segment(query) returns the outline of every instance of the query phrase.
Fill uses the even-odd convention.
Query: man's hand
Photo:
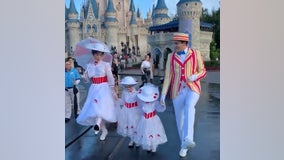
[[[199,77],[198,76],[194,74],[192,75],[189,77],[188,76],[188,81],[192,82],[197,81],[195,80]]]
[[[162,94],[160,100],[160,104],[164,106],[165,106],[165,96],[166,95]]]

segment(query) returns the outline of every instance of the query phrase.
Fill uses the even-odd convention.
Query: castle
[[[158,0],[156,6],[153,5],[153,9],[148,11],[145,20],[141,16],[141,12],[138,7],[136,11],[133,0],[85,0],[80,11],[80,19],[77,9],[76,11],[74,0],[71,0],[69,9],[65,5],[65,48],[67,55],[65,56],[73,56],[73,51],[76,45],[79,41],[88,37],[93,37],[104,42],[119,53],[132,53],[143,59],[145,55],[149,52],[151,53],[157,66],[162,70],[168,53],[172,52],[174,47],[171,39],[173,32],[187,32],[190,36],[190,46],[200,50],[203,55],[204,60],[210,60],[209,55],[209,47],[212,40],[212,29],[213,25],[204,22],[200,22],[200,18],[202,13],[202,4],[200,0],[180,0],[177,4],[177,18],[170,18],[168,15],[168,9],[164,0]]]

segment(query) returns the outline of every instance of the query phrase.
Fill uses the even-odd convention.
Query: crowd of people
[[[117,123],[117,133],[122,136],[129,138],[128,148],[133,148],[134,146],[139,147],[150,152],[156,152],[159,145],[166,143],[168,139],[161,120],[156,112],[163,112],[167,109],[165,101],[167,93],[170,87],[170,97],[173,103],[175,113],[177,128],[180,139],[180,148],[179,157],[185,157],[189,149],[195,147],[194,134],[195,104],[198,102],[201,91],[200,80],[206,76],[206,71],[200,51],[188,47],[188,35],[184,33],[175,33],[173,36],[173,42],[175,46],[175,51],[168,55],[163,85],[161,93],[156,85],[153,84],[153,63],[151,59],[151,54],[147,54],[140,67],[142,76],[141,78],[142,84],[136,89],[138,81],[131,76],[127,76],[118,81],[118,70],[120,63],[118,55],[115,51],[112,56],[113,56],[112,64],[103,61],[103,56],[111,53],[106,50],[102,44],[98,43],[88,46],[95,61],[95,62],[88,65],[83,76],[84,82],[91,82],[87,97],[81,110],[78,101],[79,94],[77,86],[80,82],[78,71],[69,65],[70,61],[66,59],[65,64],[65,122],[70,121],[71,111],[71,101],[77,107],[75,117],[78,124],[85,126],[93,126],[95,136],[101,132],[100,140],[104,141],[109,133],[105,123]],[[122,90],[121,97],[118,96],[118,92],[115,86],[120,86]]]

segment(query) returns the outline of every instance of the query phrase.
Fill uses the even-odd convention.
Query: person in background
[[[79,84],[80,80],[80,76],[78,72],[75,68],[71,67],[71,64],[69,59],[66,59],[65,62],[65,122],[67,122],[70,120],[72,111],[72,102],[74,107],[75,117],[76,118],[80,111],[79,98],[79,93],[76,87]],[[75,105],[74,101],[74,99],[77,103]],[[75,95],[76,101],[74,98]]]
[[[115,84],[118,85],[118,73],[119,61],[117,52],[114,52],[113,55],[112,68],[112,72],[115,78]]]
[[[72,105],[74,106],[74,110],[75,118],[77,118],[80,113],[81,109],[80,100],[80,92],[78,87],[76,86],[74,86],[74,101],[72,101]],[[70,62],[71,66],[72,69],[77,70],[77,71],[79,74],[80,77],[80,72],[79,72],[77,67],[76,69],[77,62],[73,59],[75,58],[69,57],[66,59]],[[76,101],[76,105],[75,103]]]
[[[174,43],[175,47],[175,51],[168,55],[166,66],[164,81],[161,96],[160,103],[165,106],[165,98],[167,94],[169,88],[171,85],[171,90],[170,95],[173,102],[174,107],[177,126],[178,131],[181,143],[181,148],[179,154],[181,157],[185,157],[189,149],[195,147],[194,136],[195,107],[199,99],[200,94],[201,90],[200,80],[206,76],[206,69],[205,69],[202,56],[199,50],[191,49],[193,48],[188,47],[188,43],[189,39],[188,34],[184,33],[174,33],[173,38]]]
[[[141,83],[140,88],[143,86],[144,86],[145,83],[150,83],[148,82],[152,83],[153,77],[153,63],[151,61],[151,55],[149,52],[146,56],[145,60],[141,63],[141,67],[140,67],[142,74],[141,81],[142,79],[142,85]]]

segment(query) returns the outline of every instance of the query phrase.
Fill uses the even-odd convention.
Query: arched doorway
[[[163,61],[163,68],[167,67],[166,66],[167,58],[168,58],[168,54],[172,53],[173,52],[170,48],[166,48],[164,52]]]
[[[162,54],[160,53],[163,53],[159,50],[161,49],[155,48],[152,52],[153,61],[154,65],[155,68],[159,68],[160,60]]]

